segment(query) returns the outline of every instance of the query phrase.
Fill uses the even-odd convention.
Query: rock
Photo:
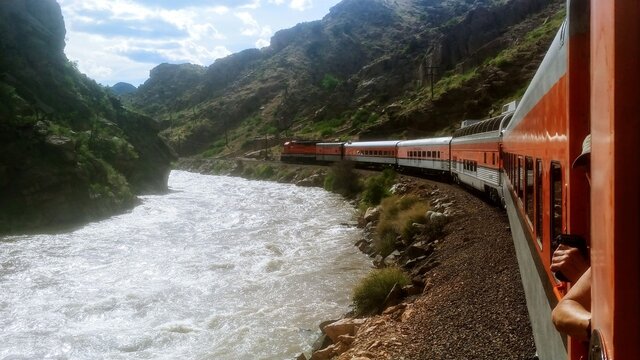
[[[338,337],[338,341],[345,344],[350,345],[355,341],[355,336],[347,335],[342,335]]]
[[[400,257],[401,257],[401,253],[397,250],[396,250],[383,259],[383,264],[388,267],[393,266],[397,264]]]
[[[307,357],[303,354],[298,355],[295,360],[307,360]]]
[[[408,247],[405,251],[405,256],[409,259],[414,259],[423,257],[427,257],[433,253],[434,249],[432,245],[427,244],[423,242],[420,242],[415,244]]]
[[[383,311],[382,315],[390,315],[395,313],[404,311],[408,304],[402,303],[388,308]]]
[[[334,343],[338,342],[338,337],[342,335],[347,335],[354,336],[359,328],[365,323],[366,319],[345,318],[332,323],[325,326],[322,330]]]
[[[374,267],[379,268],[383,267],[384,265],[384,259],[380,254],[376,255],[373,261],[373,263]]]
[[[380,208],[378,207],[369,207],[365,213],[364,218],[364,219],[366,223],[370,223],[374,222],[378,220],[380,216]]]
[[[403,287],[402,286],[402,290],[406,296],[411,296],[418,295],[422,293],[423,289],[422,287],[418,287],[413,285],[408,285]]]
[[[341,342],[329,346],[324,349],[314,352],[310,360],[328,360],[340,355],[345,352],[349,349],[349,345]]]
[[[318,187],[322,185],[324,181],[324,177],[320,174],[312,174],[312,175],[297,182],[296,181],[296,185],[304,187]]]
[[[412,275],[417,277],[418,276],[423,275],[427,272],[436,267],[440,264],[438,261],[432,260],[426,262],[417,268],[416,268],[412,271]]]
[[[383,304],[383,309],[385,309],[391,306],[394,306],[399,304],[404,296],[401,286],[398,285],[400,284],[395,284],[393,288],[390,291],[385,300]]]
[[[325,348],[331,345],[332,343],[331,339],[325,334],[323,334],[313,343],[312,348],[312,352],[314,352]]]

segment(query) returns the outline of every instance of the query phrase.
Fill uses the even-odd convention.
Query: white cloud
[[[253,9],[253,10],[257,9],[261,7],[261,0],[253,0],[252,2],[238,7],[241,9]]]
[[[291,0],[289,7],[296,10],[303,11],[311,8],[313,4],[312,5],[312,0]]]
[[[78,62],[79,68],[89,76],[105,84],[112,84],[119,81],[125,81],[137,84],[145,80],[151,68],[162,62],[190,62],[203,65],[209,65],[218,58],[252,47],[262,48],[268,45],[275,30],[293,26],[299,22],[319,19],[326,14],[328,8],[341,0],[323,0],[320,5],[312,6],[312,0],[247,0],[235,2],[227,0],[168,0],[157,1],[147,0],[58,0],[61,5],[67,28],[67,57]]]
[[[266,39],[258,39],[255,44],[255,47],[259,49],[270,46],[270,40]]]

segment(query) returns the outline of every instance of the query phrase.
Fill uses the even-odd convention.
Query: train
[[[623,360],[640,359],[640,160],[640,63],[640,2],[636,0],[567,0],[566,16],[539,68],[518,104],[499,116],[459,129],[450,136],[424,139],[333,142],[286,142],[282,151],[284,161],[294,161],[299,158],[325,163],[348,160],[364,165],[387,166],[433,174],[445,174],[455,181],[480,191],[504,205],[508,216],[535,342],[538,359],[592,359]],[[557,279],[549,269],[555,238],[563,233],[586,238],[591,267],[591,325],[590,341],[586,342],[567,337],[557,331],[551,322],[551,311],[565,295],[570,285]],[[581,155],[583,142],[589,134],[591,141],[591,154],[587,179],[584,169],[572,168],[572,161]]]

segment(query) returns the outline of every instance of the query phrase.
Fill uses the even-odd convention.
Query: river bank
[[[364,252],[374,256],[374,262],[381,266],[400,266],[411,276],[413,287],[398,291],[381,314],[362,319],[340,321],[337,333],[329,326],[324,328],[332,340],[326,342],[313,354],[312,359],[526,359],[534,357],[535,349],[506,214],[500,209],[457,187],[444,183],[399,175],[395,188],[396,194],[416,196],[430,204],[432,210],[447,217],[446,223],[438,236],[424,236],[406,244],[398,244],[395,252],[383,258],[371,251],[372,236],[378,221],[375,215],[364,216],[360,223],[364,228],[365,238],[356,244]],[[296,183],[302,186],[322,186],[328,167],[271,163],[185,159],[178,164],[179,168],[198,172],[224,174]]]

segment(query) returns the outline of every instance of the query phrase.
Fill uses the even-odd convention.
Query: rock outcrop
[[[279,31],[273,36],[269,47],[243,51],[218,60],[205,69],[189,69],[180,64],[182,79],[159,76],[169,70],[165,63],[152,71],[151,78],[127,101],[147,114],[172,122],[171,130],[166,130],[168,139],[182,155],[191,155],[206,151],[214,154],[237,155],[239,147],[253,138],[271,134],[325,137],[344,137],[379,138],[405,130],[413,136],[428,135],[454,125],[465,118],[483,117],[526,85],[546,50],[554,29],[546,29],[543,40],[520,50],[513,64],[485,65],[502,51],[522,44],[527,35],[557,13],[563,3],[559,0],[461,1],[429,0],[344,0],[332,8],[322,20],[299,24],[292,28]],[[445,90],[434,99],[430,98],[431,82],[474,71],[480,74]],[[236,141],[227,142],[229,133],[235,133]],[[336,124],[326,129],[318,123]],[[225,146],[217,146],[224,139]]]
[[[174,157],[172,150],[157,136],[162,127],[153,119],[126,110],[117,98],[96,83],[80,73],[64,54],[65,27],[59,5],[53,0],[3,0],[0,5],[0,131],[0,233],[37,230],[46,227],[57,227],[99,218],[132,206],[136,202],[135,193],[166,191],[170,162]]]

